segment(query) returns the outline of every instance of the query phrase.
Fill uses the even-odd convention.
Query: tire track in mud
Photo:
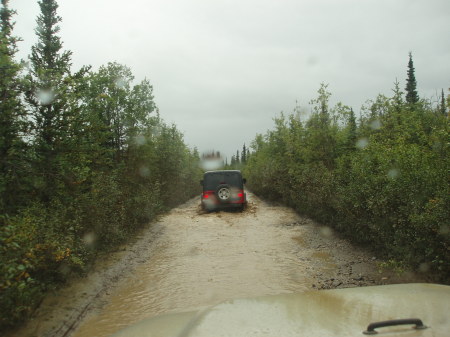
[[[248,192],[249,205],[243,213],[228,211],[208,213],[200,211],[198,198],[193,199],[165,215],[147,231],[142,232],[138,241],[125,247],[100,269],[95,278],[90,277],[72,290],[72,294],[62,291],[47,308],[40,308],[42,314],[35,317],[34,321],[38,326],[30,324],[15,336],[23,337],[38,336],[108,336],[122,328],[145,318],[160,314],[200,309],[229,299],[321,289],[361,286],[406,281],[386,274],[379,274],[375,257],[339,238],[329,228],[319,226],[307,218],[301,217],[290,208],[268,204]],[[72,305],[58,314],[51,313],[67,305],[68,301]],[[86,295],[84,300],[79,300],[80,292]],[[42,316],[52,314],[53,318]]]

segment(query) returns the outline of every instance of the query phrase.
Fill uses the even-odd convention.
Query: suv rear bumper
[[[246,193],[242,193],[243,197],[231,197],[229,201],[223,202],[219,201],[215,195],[213,191],[205,191],[201,197],[201,204],[203,209],[208,210],[222,209],[235,208],[243,208],[246,204]]]

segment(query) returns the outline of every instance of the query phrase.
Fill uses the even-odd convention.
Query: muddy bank
[[[23,328],[7,336],[29,337],[34,336],[107,336],[124,327],[145,318],[165,313],[187,311],[215,304],[228,299],[312,290],[417,281],[414,275],[396,276],[389,272],[379,273],[377,257],[340,239],[331,229],[317,225],[310,220],[299,216],[289,208],[267,204],[249,193],[249,206],[243,213],[235,212],[204,213],[199,210],[197,198],[173,210],[140,234],[137,239],[103,261],[99,261],[93,272],[86,278],[77,280],[70,286],[48,296],[34,318]]]

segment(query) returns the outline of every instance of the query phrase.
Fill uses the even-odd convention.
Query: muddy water
[[[201,214],[198,210],[198,200],[194,200],[180,208],[174,210],[162,219],[163,233],[157,240],[153,254],[130,275],[124,279],[114,293],[109,296],[107,304],[101,309],[87,317],[72,336],[80,337],[91,336],[108,336],[122,328],[145,318],[165,313],[186,311],[212,305],[228,299],[274,294],[304,291],[310,288],[313,282],[305,262],[295,256],[303,239],[301,226],[288,226],[299,221],[298,215],[290,209],[281,207],[270,207],[258,199],[249,195],[249,209],[242,213],[236,212],[224,212]],[[316,258],[326,260],[330,259],[325,252]]]

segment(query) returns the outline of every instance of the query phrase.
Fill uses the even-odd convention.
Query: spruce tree
[[[19,76],[20,66],[14,59],[17,48],[16,42],[20,40],[12,35],[14,24],[10,21],[15,12],[8,7],[9,0],[1,0],[2,6],[0,10],[0,121],[0,213],[13,212],[18,207],[20,195],[19,178],[23,165],[22,150],[25,144],[20,137],[24,125],[23,120],[23,109],[20,99],[20,80]]]
[[[39,79],[48,81],[52,80],[51,76],[62,75],[70,71],[71,59],[72,52],[68,51],[62,51],[62,42],[58,34],[60,30],[58,23],[62,21],[61,17],[57,15],[58,4],[57,4],[56,0],[43,0],[38,2],[40,7],[41,13],[37,19],[37,28],[35,31],[38,37],[38,43],[32,47],[32,54],[30,58],[33,66],[34,73],[37,75],[41,75]]]
[[[246,156],[247,154],[246,146],[244,142],[242,153],[241,151],[241,163],[245,164],[247,160]]]
[[[409,58],[407,74],[406,91],[406,102],[410,104],[414,104],[418,102],[419,100],[418,94],[417,91],[417,84],[415,76],[415,71],[413,63],[412,55],[411,51],[409,54]]]
[[[444,91],[442,88],[441,97],[441,101],[439,109],[442,115],[446,116],[447,112],[446,104],[445,100]]]
[[[35,31],[39,40],[32,48],[30,59],[30,72],[27,77],[25,98],[30,107],[33,123],[35,147],[37,157],[37,161],[34,166],[37,170],[36,176],[43,179],[35,184],[40,187],[40,195],[43,201],[48,201],[53,194],[58,182],[54,180],[60,175],[58,171],[61,166],[57,162],[58,152],[62,152],[61,147],[67,137],[67,130],[70,125],[71,111],[68,102],[73,78],[70,77],[71,52],[62,50],[63,44],[58,34],[60,30],[58,24],[62,20],[57,14],[58,5],[55,0],[43,0],[38,2],[41,12],[37,19],[37,27]]]

